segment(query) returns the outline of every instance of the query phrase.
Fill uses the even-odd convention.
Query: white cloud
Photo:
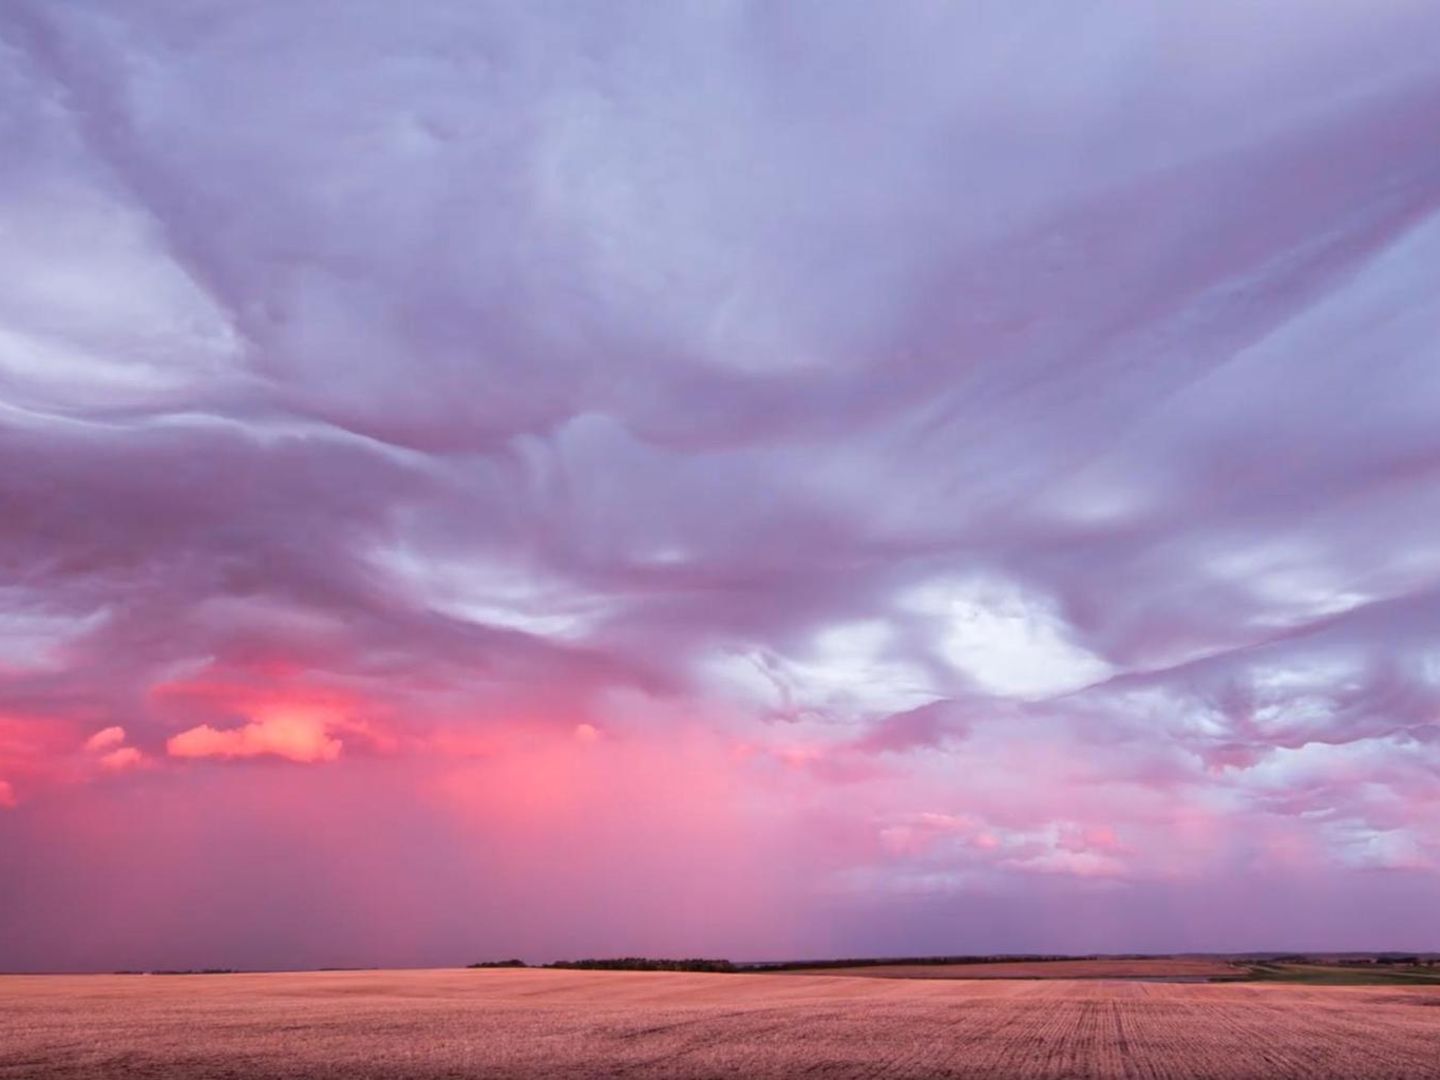
[[[520,631],[541,637],[569,640],[582,639],[614,609],[607,597],[589,594],[574,584],[546,573],[542,567],[481,552],[468,559],[449,554],[425,554],[403,546],[376,551],[372,556],[377,566],[423,606],[457,619],[483,626]]]
[[[732,647],[711,651],[699,661],[701,677],[713,689],[789,719],[818,717],[844,721],[904,711],[939,699],[943,692],[923,666],[906,658],[893,627],[883,620],[871,619],[831,624],[814,633],[806,648],[791,655],[759,647]]]
[[[1110,665],[1071,640],[1070,631],[1052,603],[1002,579],[978,578],[937,579],[911,589],[899,600],[902,609],[932,618],[936,627],[935,645],[943,658],[989,693],[1020,698],[1039,698],[1074,690],[1104,679],[1111,671]]]

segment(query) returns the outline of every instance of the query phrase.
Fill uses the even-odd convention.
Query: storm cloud
[[[273,966],[635,951],[779,956],[813,952],[1439,947],[1428,905],[1440,899],[1440,103],[1440,13],[1428,3],[934,4],[582,4],[9,0],[0,19],[0,752],[0,967]]]

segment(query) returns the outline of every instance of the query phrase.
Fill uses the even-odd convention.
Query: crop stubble
[[[1440,1077],[1440,988],[1158,984],[1097,979],[1036,981],[500,970],[175,976],[0,976],[0,1078],[192,1077],[198,1080],[318,1077],[389,1078],[592,1076],[601,1077],[976,1077],[1059,1078]]]

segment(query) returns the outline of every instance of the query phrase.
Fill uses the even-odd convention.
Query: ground
[[[1140,957],[1127,959],[1116,958],[931,964],[923,963],[867,964],[850,967],[791,968],[782,973],[849,975],[861,977],[945,979],[1112,978],[1176,981],[1204,981],[1248,978],[1250,967],[1221,959],[1203,958]]]
[[[0,1078],[186,1078],[192,1080],[299,1078],[735,1077],[1044,1078],[1440,1077],[1440,987],[1165,983],[1108,979],[894,979],[840,975],[703,974],[524,970],[464,970],[167,976],[0,976]]]

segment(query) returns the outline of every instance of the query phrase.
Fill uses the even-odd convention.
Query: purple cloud
[[[465,4],[88,2],[13,1],[0,16],[0,273],[0,908],[0,968],[443,961],[470,950],[768,952],[1436,946],[1425,905],[1440,881],[1440,546],[1440,303],[1437,299],[1440,81],[1424,49],[1440,22],[1429,5],[1178,4],[1147,12],[975,4],[880,13],[871,6]],[[275,929],[236,900],[251,875],[281,896],[289,930]],[[903,934],[878,925],[891,908],[912,913]]]

